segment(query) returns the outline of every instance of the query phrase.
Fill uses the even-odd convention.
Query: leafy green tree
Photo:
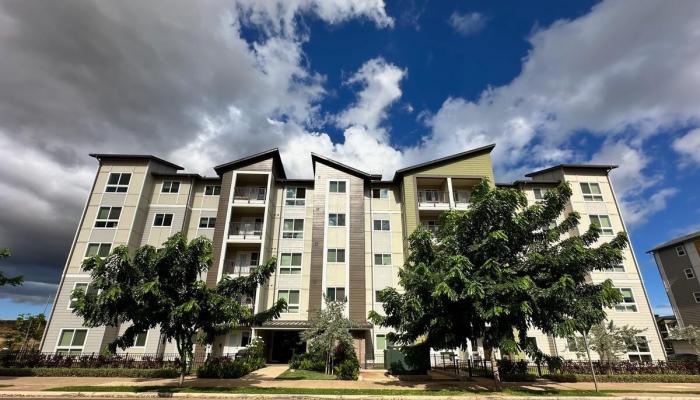
[[[694,326],[690,325],[685,327],[674,327],[669,330],[669,338],[673,340],[681,340],[688,341],[690,345],[694,348],[696,354],[700,354],[700,330]]]
[[[622,251],[627,244],[626,234],[621,233],[607,243],[597,246],[601,228],[594,225],[581,235],[575,234],[580,218],[577,212],[562,216],[571,195],[571,188],[564,183],[546,193],[543,200],[529,206],[524,192],[510,188],[494,188],[485,180],[474,187],[469,210],[444,212],[440,219],[440,227],[435,236],[421,227],[410,235],[408,242],[410,251],[405,264],[399,273],[403,294],[389,287],[381,292],[386,317],[373,312],[369,315],[373,322],[392,328],[396,332],[391,339],[400,344],[423,342],[433,348],[466,348],[470,338],[482,338],[492,361],[496,386],[500,389],[500,376],[492,349],[513,353],[520,350],[528,351],[526,333],[529,328],[536,328],[548,334],[557,334],[561,324],[576,315],[579,297],[592,295],[601,299],[601,308],[614,305],[618,298],[612,295],[611,282],[593,284],[587,279],[591,271],[608,269],[622,261]]]
[[[23,281],[23,277],[19,276],[11,278],[7,277],[1,270],[0,273],[0,287],[5,285],[16,286],[21,285]],[[6,258],[10,256],[10,250],[6,248],[0,248],[0,259]]]
[[[197,340],[203,345],[212,343],[217,336],[225,333],[236,327],[256,325],[277,317],[287,304],[282,299],[268,310],[255,314],[252,309],[239,301],[243,296],[253,296],[257,287],[266,281],[276,268],[276,261],[274,257],[265,264],[251,270],[250,274],[232,279],[227,277],[220,281],[215,288],[209,288],[202,279],[207,271],[211,261],[212,243],[204,237],[197,238],[188,243],[183,233],[177,233],[168,239],[160,250],[150,246],[141,246],[131,258],[126,246],[117,247],[107,258],[93,257],[84,261],[83,268],[91,273],[92,281],[88,294],[81,289],[74,291],[76,306],[73,312],[84,318],[87,326],[116,326],[127,323],[132,324],[108,346],[113,353],[117,347],[124,349],[133,346],[136,336],[157,327],[164,339],[175,342],[181,361],[180,386],[184,382],[184,378],[192,361],[194,345]]]
[[[11,350],[17,350],[21,351],[28,350],[35,350],[40,342],[46,322],[44,314],[30,315],[32,314],[19,314],[12,329],[5,333],[4,337],[6,346]]]
[[[325,297],[325,307],[317,313],[316,317],[312,321],[310,328],[302,332],[301,338],[309,343],[309,353],[325,360],[326,361],[325,374],[333,374],[336,350],[340,349],[343,354],[354,356],[353,342],[350,330],[353,326],[353,322],[344,316],[346,301],[333,301]]]

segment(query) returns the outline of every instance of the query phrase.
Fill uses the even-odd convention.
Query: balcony
[[[249,265],[242,265],[238,262],[233,260],[226,260],[224,264],[224,268],[223,273],[232,277],[243,276],[249,275],[253,266]]]
[[[229,239],[246,240],[261,240],[262,236],[263,224],[262,222],[231,222],[229,226],[229,231],[228,233]]]
[[[455,190],[453,197],[455,208],[460,209],[465,209],[469,207],[470,197],[471,192],[466,190]]]
[[[257,205],[264,206],[266,198],[266,187],[243,186],[234,188],[233,201],[234,204]]]
[[[449,193],[445,191],[431,190],[418,190],[418,203],[419,209],[449,209],[450,204],[449,199]]]

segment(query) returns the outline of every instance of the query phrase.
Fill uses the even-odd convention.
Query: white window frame
[[[282,289],[277,291],[277,300],[280,300],[280,293],[287,293],[287,306],[282,313],[291,314],[298,314],[300,311],[301,291],[297,289]],[[289,301],[291,292],[296,292],[298,298],[297,303],[290,303]],[[290,309],[293,310],[295,311],[290,311]]]
[[[700,292],[693,292],[693,296],[696,303],[700,303]]]
[[[86,259],[91,257],[93,257],[88,255],[88,251],[89,251],[91,245],[97,245],[98,247],[97,253],[93,256],[98,256],[102,258],[107,257],[111,251],[112,249],[111,250],[112,243],[104,242],[87,242],[86,245],[85,251],[83,259]],[[109,248],[107,251],[107,255],[103,256],[100,255],[100,252],[104,246],[108,246]]]
[[[546,189],[542,188],[533,188],[533,195],[536,201],[544,200],[544,196],[546,192]]]
[[[303,252],[281,252],[279,260],[279,275],[300,275],[302,271],[303,261]],[[282,261],[285,255],[289,255],[289,264],[287,265],[283,264]],[[299,265],[293,264],[294,256],[299,254]]]
[[[374,255],[373,261],[375,266],[391,266],[392,264],[392,254],[390,253],[374,253],[373,257]],[[380,263],[377,263],[378,258],[378,256],[381,261]],[[388,256],[388,263],[386,262],[387,258]]]
[[[675,249],[677,256],[681,257],[682,256],[686,256],[687,254],[687,253],[683,245],[678,245],[680,246],[676,246]]]
[[[198,228],[199,229],[214,229],[216,224],[216,217],[213,217],[210,216],[206,217],[200,217]],[[203,222],[206,222],[203,227],[202,224]],[[212,225],[212,221],[213,219],[213,223]]]
[[[343,180],[330,180],[329,183],[329,193],[346,193],[347,191],[347,181]],[[342,190],[340,190],[341,188],[342,186]]]
[[[78,285],[85,285],[84,293],[85,291],[86,295],[88,291],[90,286],[90,282],[75,282],[71,291],[69,295],[69,299],[68,303],[67,308],[68,311],[72,311],[74,308],[72,303],[73,303],[75,299],[73,296],[73,291],[75,291]]]
[[[71,355],[71,352],[77,350],[79,347],[79,353],[77,354],[82,354],[89,335],[89,329],[85,328],[62,328],[59,332],[54,349],[54,354],[58,354],[59,351],[66,351],[66,355]],[[64,331],[73,331],[73,334],[71,338],[71,344],[67,346],[60,346],[60,341],[63,335]],[[85,335],[84,337],[83,344],[79,346],[74,346],[72,343],[74,338],[77,331],[85,331]]]
[[[380,294],[383,290],[379,289],[381,290],[375,290],[374,293],[374,297],[375,303],[383,304],[383,302],[381,298],[380,299]]]
[[[632,356],[638,356],[641,362],[643,356],[648,356],[651,362],[651,356],[650,345],[647,337],[642,335],[634,336],[634,343],[632,343],[634,349],[632,350],[628,344],[627,352],[628,358],[632,361],[638,361],[636,360],[632,360]],[[639,339],[642,339],[646,347],[646,351],[642,351],[639,347]]]
[[[129,348],[135,348],[139,349],[144,348],[147,346],[148,341],[149,331],[145,331],[147,332],[144,332],[145,336],[144,344],[142,345],[137,345],[137,341],[138,337],[140,334],[135,337],[134,341],[134,345]]]
[[[612,268],[604,270],[607,272],[614,273],[622,273],[626,272],[626,270],[624,266],[624,262],[620,262]]]
[[[204,196],[220,196],[221,186],[222,185],[205,185],[204,194]],[[211,190],[211,194],[206,194],[209,189]]]
[[[629,291],[632,301],[627,303],[623,297],[623,301],[614,306],[615,310],[619,312],[639,312],[637,307],[633,289],[631,288],[617,288],[618,292],[619,290],[622,295],[622,290]]]
[[[387,334],[383,333],[377,333],[379,334],[375,334],[375,350],[380,351],[387,350],[389,347],[389,342],[387,336]],[[382,349],[379,345],[379,339],[380,337],[384,339],[384,346]]]
[[[179,193],[179,189],[181,184],[181,182],[176,180],[165,180],[167,181],[163,181],[161,188],[161,193],[175,194]],[[167,191],[166,189],[167,186]]]
[[[107,184],[105,186],[105,193],[127,193],[129,187],[130,181],[132,174],[129,172],[110,172],[108,176]],[[110,182],[113,175],[118,176],[116,184]],[[124,176],[128,176],[126,183],[122,183],[122,179]]]
[[[93,225],[93,229],[117,229],[118,225],[121,215],[122,207],[110,206],[99,206],[97,212],[97,216],[96,214],[95,222]],[[102,209],[108,209],[108,218],[100,218],[100,213]],[[114,209],[118,209],[118,215],[116,219],[112,218],[111,215]],[[103,223],[105,226],[96,226]],[[112,226],[106,226],[112,224],[115,224]]]
[[[683,271],[687,279],[691,279],[695,278],[695,274],[693,268],[685,268]]]
[[[580,182],[579,184],[582,194],[584,201],[589,202],[603,202],[603,197],[601,189],[600,184],[596,182]],[[593,187],[597,187],[598,193],[594,193]],[[584,187],[588,189],[588,193],[585,192]]]
[[[335,287],[326,287],[326,294],[325,292],[326,297],[330,299],[332,301],[346,301],[347,297],[346,288],[344,287],[336,286],[338,287],[333,286]],[[338,291],[342,289],[342,293],[343,297],[342,300],[338,300]],[[332,290],[332,296],[328,293]]]
[[[614,230],[612,226],[612,220],[608,214],[589,214],[589,218],[590,224],[597,224],[601,230],[601,236],[614,236]],[[602,221],[601,217],[606,217],[610,225],[610,226],[606,227],[602,226]],[[596,218],[597,222],[593,220]]]
[[[327,222],[328,220],[328,226],[331,227],[345,227],[347,222],[346,215],[345,213],[330,213],[329,212]],[[331,217],[335,217],[335,224],[330,222],[334,219]],[[341,215],[342,217],[342,225],[340,224],[341,220]]]
[[[293,187],[285,187],[285,206],[292,207],[298,207],[305,206],[305,204],[307,189],[306,187],[295,186]],[[304,197],[302,198],[297,197],[299,188],[304,191]],[[289,197],[289,190],[293,190],[294,194],[294,197]]]
[[[371,191],[371,197],[375,199],[385,199],[389,198],[389,189],[387,188],[372,188]],[[375,194],[376,193],[379,195],[375,196]]]
[[[174,214],[172,213],[156,213],[154,216],[153,223],[152,227],[172,227],[172,223],[174,218]],[[159,216],[161,216],[162,220],[160,225],[156,224]],[[170,219],[167,225],[165,225],[166,219],[169,215]]]
[[[372,229],[375,231],[391,231],[391,224],[389,219],[375,219],[373,220]],[[376,223],[379,222],[380,224],[378,230]]]
[[[329,263],[342,264],[346,262],[347,258],[346,249],[342,248],[328,248],[326,254],[326,262]],[[343,260],[342,261],[338,261],[338,254],[342,254],[343,256]],[[334,260],[330,260],[330,256],[331,254],[335,254]]]
[[[282,239],[303,239],[304,234],[304,230],[305,220],[302,218],[284,218],[282,222],[283,225],[282,230]],[[292,230],[286,230],[285,225],[287,221],[292,221]],[[295,229],[297,221],[301,221],[301,230]]]

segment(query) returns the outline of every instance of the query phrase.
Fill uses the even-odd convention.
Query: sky
[[[389,178],[400,167],[493,143],[494,171],[499,182],[510,182],[533,170],[565,162],[618,163],[611,175],[654,310],[664,315],[671,312],[656,266],[646,251],[657,244],[700,227],[700,1],[658,1],[636,0],[601,1],[477,1],[361,0],[201,1],[79,1],[3,0],[0,9],[0,247],[10,247],[13,256],[0,261],[0,269],[11,275],[22,274],[27,282],[20,288],[0,288],[0,318],[14,318],[18,313],[41,312],[55,292],[97,165],[88,153],[150,153],[184,166],[188,171],[212,175],[214,165],[277,146],[290,177],[311,177],[311,151]]]

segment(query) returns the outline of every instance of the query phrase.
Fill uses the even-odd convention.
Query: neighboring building
[[[660,273],[674,313],[680,327],[692,325],[700,328],[700,231],[698,231],[661,244],[648,251],[653,255]]]
[[[681,355],[692,354],[696,354],[694,347],[686,340],[675,340],[670,338],[670,333],[671,329],[676,328],[678,325],[676,317],[672,315],[668,316],[658,316],[657,314],[656,319],[658,327],[667,356],[670,358]]]
[[[285,362],[294,351],[304,351],[297,337],[321,307],[323,294],[348,300],[347,315],[358,324],[352,333],[360,361],[382,361],[388,331],[366,321],[369,310],[383,311],[377,292],[388,286],[398,287],[398,270],[404,264],[406,236],[421,224],[436,230],[441,211],[468,208],[472,188],[485,177],[494,182],[490,145],[396,171],[390,181],[312,153],[313,179],[288,179],[276,148],[215,167],[216,178],[177,172],[183,168],[153,156],[95,154],[99,168],[68,258],[42,347],[43,351],[69,353],[96,353],[127,327],[84,328],[70,310],[70,294],[74,287],[89,285],[90,276],[79,268],[84,258],[92,254],[105,255],[116,245],[126,245],[133,249],[144,244],[158,246],[176,232],[185,232],[190,239],[203,234],[213,240],[213,262],[205,281],[212,286],[225,276],[239,276],[272,256],[277,256],[279,266],[273,277],[256,292],[255,298],[245,299],[257,310],[264,310],[280,298],[287,299],[288,309],[278,319],[251,329],[237,329],[219,338],[208,351],[219,355],[236,351],[258,335],[266,341],[268,361]],[[598,222],[604,229],[603,241],[625,228],[607,174],[615,166],[583,165],[562,165],[527,175],[533,179],[512,184],[526,192],[531,201],[537,201],[546,189],[565,179],[573,185],[574,192],[567,210],[582,213],[581,231],[587,229],[589,222]],[[664,352],[631,248],[621,266],[613,271],[594,273],[592,280],[613,279],[625,296],[625,302],[609,313],[613,320],[645,329],[635,356],[665,359]],[[163,343],[156,328],[139,338],[129,353],[174,353],[173,343]],[[565,341],[533,333],[534,339],[545,352],[576,358],[565,350]],[[477,341],[467,356],[484,355]]]

